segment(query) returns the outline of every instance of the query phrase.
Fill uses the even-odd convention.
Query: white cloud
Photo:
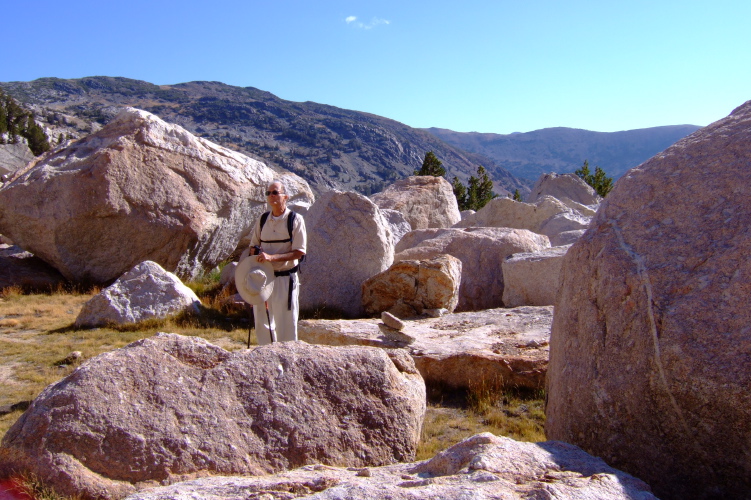
[[[389,25],[391,21],[385,19],[379,18],[373,18],[369,23],[365,23],[356,20],[359,19],[355,16],[348,16],[345,20],[346,23],[354,26],[361,29],[369,30],[379,25]]]

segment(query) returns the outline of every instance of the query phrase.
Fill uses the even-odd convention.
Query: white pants
[[[299,305],[298,301],[299,291],[299,278],[296,274],[291,276],[294,281],[291,309],[288,309],[288,298],[290,283],[290,276],[280,276],[275,278],[272,293],[268,301],[269,314],[272,329],[277,341],[294,341],[298,340],[297,329],[297,324],[299,313]],[[255,329],[258,345],[265,345],[272,342],[266,313],[265,304],[253,305],[253,310],[255,321]]]

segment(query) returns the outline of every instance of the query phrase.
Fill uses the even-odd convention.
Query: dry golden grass
[[[28,498],[36,500],[82,500],[81,496],[64,496],[59,494],[45,484],[34,475],[25,475],[21,476],[15,476],[12,480],[12,490],[15,495],[24,495],[23,498]]]
[[[428,393],[429,401],[421,435],[421,440],[417,450],[417,460],[424,460],[470,436],[483,432],[510,437],[519,441],[536,442],[544,441],[544,396],[542,392],[518,391],[510,391],[500,388],[494,384],[489,385],[481,384],[466,392],[435,388]]]
[[[202,312],[195,314],[187,314],[166,320],[152,320],[136,324],[89,329],[76,329],[73,324],[82,307],[97,291],[86,293],[73,293],[62,291],[46,294],[24,294],[18,289],[4,289],[0,294],[0,406],[33,400],[45,387],[68,375],[82,361],[162,331],[202,337],[228,350],[240,349],[246,346],[248,337],[248,318],[244,315],[231,314],[218,310],[219,294],[207,288]],[[21,410],[0,416],[0,438],[21,414]],[[60,363],[74,350],[82,353],[80,360],[68,365]],[[254,333],[250,342],[255,343]]]

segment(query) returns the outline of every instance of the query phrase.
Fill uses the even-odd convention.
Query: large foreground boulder
[[[480,384],[494,385],[508,389],[524,388],[538,390],[543,389],[548,360],[548,347],[552,317],[552,307],[522,307],[511,309],[497,309],[451,314],[438,318],[412,318],[403,320],[403,327],[398,333],[375,319],[353,320],[304,320],[299,322],[298,331],[300,339],[310,343],[328,345],[362,345],[386,348],[402,348],[410,354],[427,385],[465,389],[472,388]]]
[[[751,100],[727,117],[696,132],[623,176],[603,203],[587,233],[569,249],[562,270],[561,292],[556,303],[551,344],[546,431],[549,438],[571,442],[650,483],[660,498],[751,498],[751,361],[751,310],[748,306],[751,278]]]
[[[559,442],[525,443],[483,432],[468,438],[424,462],[399,464],[375,468],[353,469],[322,467],[307,467],[276,475],[261,477],[217,477],[200,479],[145,491],[130,496],[127,500],[170,500],[185,499],[224,500],[313,498],[319,500],[370,500],[386,498],[393,500],[496,499],[571,499],[656,500],[648,485],[642,481],[609,466],[601,459],[590,455],[575,446]]]
[[[382,209],[392,209],[401,212],[410,224],[412,229],[421,229],[450,227],[461,220],[458,204],[451,184],[442,177],[428,176],[411,176],[396,182],[370,198]]]
[[[393,263],[394,253],[393,238],[390,224],[379,208],[370,199],[357,193],[332,190],[323,194],[313,205],[305,218],[308,235],[307,255],[303,267],[299,302],[301,309],[331,308],[351,317],[362,315],[362,297],[361,284],[367,279],[385,270]]]
[[[502,262],[509,255],[520,252],[534,252],[550,247],[548,237],[526,230],[495,227],[478,227],[463,229],[455,228],[416,230],[405,235],[396,247],[395,263],[406,260],[427,260],[435,258],[442,254],[449,254],[459,259],[462,264],[462,276],[457,311],[477,310],[488,309],[502,306],[503,286]]]
[[[262,163],[193,135],[176,125],[169,124],[148,112],[127,108],[101,130],[29,166],[0,190],[0,232],[11,237],[16,244],[52,265],[71,281],[107,284],[144,260],[152,260],[182,278],[191,277],[227,258],[266,206],[263,190],[276,174]],[[287,188],[304,187],[303,198],[313,198],[305,181],[289,180]],[[298,200],[300,193],[292,191],[292,197]]]
[[[281,343],[230,353],[203,340],[171,334],[160,334],[86,361],[68,377],[44,390],[3,438],[0,456],[6,459],[1,469],[34,475],[61,494],[104,499],[121,498],[141,488],[207,474],[266,474],[313,463],[361,467],[413,460],[425,410],[425,385],[406,353],[361,347],[325,347],[296,342]]]
[[[112,324],[136,323],[143,320],[165,318],[189,310],[197,311],[201,301],[192,290],[185,285],[173,274],[166,271],[155,262],[147,261],[139,264],[119,278],[114,283],[97,294],[84,304],[75,321],[75,326],[101,326]]]
[[[362,285],[362,293],[363,307],[366,314],[371,315],[386,311],[400,317],[408,317],[422,314],[425,309],[444,309],[452,313],[457,306],[461,277],[462,264],[460,260],[450,255],[442,255],[433,259],[422,261],[407,260],[395,263],[387,270],[366,280]]]

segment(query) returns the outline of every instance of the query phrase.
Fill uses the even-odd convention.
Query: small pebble
[[[56,363],[59,366],[68,365],[72,364],[78,360],[82,359],[82,352],[80,351],[72,351],[67,357],[60,361]]]
[[[423,314],[427,315],[428,317],[439,318],[449,313],[448,309],[442,308],[439,308],[435,309],[425,309],[423,310]]]

